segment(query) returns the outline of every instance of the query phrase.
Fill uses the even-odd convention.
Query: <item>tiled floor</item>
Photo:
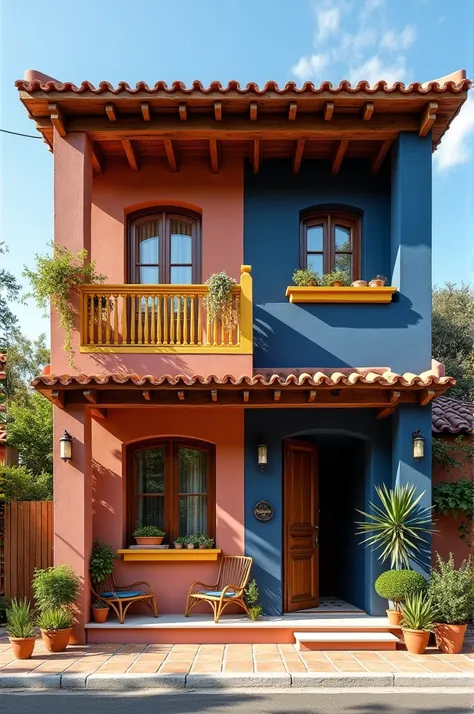
[[[445,673],[462,672],[474,674],[474,647],[468,645],[462,655],[444,655],[435,649],[429,649],[426,655],[416,656],[400,650],[383,652],[358,651],[297,652],[292,644],[175,645],[160,644],[150,645],[105,645],[71,646],[63,653],[53,655],[46,651],[41,640],[37,641],[32,659],[21,661],[13,659],[8,639],[0,637],[0,674],[15,673],[78,673],[88,674],[97,673],[203,673],[213,674],[221,672],[249,673],[278,672],[302,673],[307,672],[399,672],[406,673],[441,672]]]

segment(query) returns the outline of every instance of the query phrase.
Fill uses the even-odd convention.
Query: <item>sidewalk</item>
[[[292,644],[220,645],[104,645],[70,646],[64,653],[52,654],[47,652],[41,640],[36,643],[33,659],[21,661],[13,659],[8,639],[0,636],[0,688],[33,688],[50,689],[67,688],[110,689],[171,688],[276,686],[281,687],[342,687],[355,686],[362,687],[405,686],[448,687],[457,686],[474,688],[474,647],[469,644],[462,655],[445,655],[434,649],[421,656],[411,655],[404,651],[375,652],[371,651],[353,651],[297,652]]]

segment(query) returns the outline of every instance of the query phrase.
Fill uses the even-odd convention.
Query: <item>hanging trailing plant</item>
[[[51,243],[53,250],[53,255],[35,255],[35,268],[30,270],[25,265],[23,275],[30,281],[31,291],[24,298],[33,298],[38,306],[46,313],[50,303],[58,312],[60,325],[65,334],[64,350],[69,354],[69,363],[73,367],[73,351],[71,337],[77,312],[74,300],[81,285],[87,284],[102,283],[107,279],[105,275],[97,274],[95,261],[88,261],[88,251],[84,249],[72,254],[66,247]]]
[[[212,274],[206,282],[208,292],[205,298],[205,304],[210,321],[215,322],[220,321],[224,327],[229,328],[236,323],[238,316],[232,297],[232,290],[237,282],[224,271]]]

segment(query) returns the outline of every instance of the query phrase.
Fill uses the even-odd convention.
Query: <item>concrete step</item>
[[[314,650],[395,650],[399,639],[393,634],[389,632],[365,632],[343,631],[329,631],[325,632],[294,632],[297,651]]]

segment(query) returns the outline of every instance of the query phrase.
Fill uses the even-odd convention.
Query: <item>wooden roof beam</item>
[[[244,390],[242,393],[244,403],[248,403],[249,401],[249,390]]]
[[[380,169],[392,145],[393,140],[385,140],[381,145],[378,151],[373,160],[371,169],[372,173],[376,174]]]
[[[151,401],[151,395],[150,390],[143,390],[142,393],[142,395],[145,401]]]
[[[97,143],[93,142],[92,145],[92,160],[93,170],[98,174],[102,174],[104,169],[104,159],[100,147]]]
[[[48,109],[50,112],[50,116],[51,122],[53,126],[57,131],[61,137],[65,137],[67,133],[65,121],[62,112],[57,103],[48,103]]]
[[[421,392],[419,404],[421,405],[419,406],[425,406],[429,404],[436,395],[436,394],[435,390],[427,389]]]
[[[220,102],[215,102],[214,105],[214,116],[216,121],[222,121],[222,103]]]
[[[179,401],[183,401],[185,400],[185,396],[184,391],[178,391],[177,394]]]
[[[179,107],[178,112],[179,110],[179,116],[181,121],[187,121],[187,108],[185,104],[180,104]]]
[[[363,108],[362,117],[364,121],[369,121],[371,118],[374,112],[374,103],[372,102],[366,102]]]
[[[85,400],[92,404],[96,405],[98,403],[97,390],[84,390],[83,393]]]
[[[317,392],[316,390],[310,390],[308,394],[308,400],[307,398],[308,403],[312,403],[314,402],[316,398]]]
[[[438,108],[438,102],[428,102],[422,114],[420,123],[419,134],[420,137],[423,137],[427,135],[435,122]]]
[[[399,401],[401,396],[401,392],[396,390],[395,390],[390,393],[390,398],[389,396],[391,406],[387,406],[383,408],[378,409],[377,412],[376,418],[379,419],[387,418],[389,416],[394,412]]]
[[[288,120],[293,121],[296,119],[297,111],[297,103],[293,102],[289,104]]]
[[[305,143],[305,138],[297,139],[295,151],[293,159],[293,173],[298,174],[300,170],[303,157],[304,153]]]
[[[255,102],[251,102],[250,104],[249,113],[250,119],[251,121],[255,121],[257,120],[258,110],[257,103]]]
[[[138,171],[139,169],[138,163],[137,156],[132,144],[132,141],[128,139],[123,139],[122,143],[125,153],[127,159],[130,167],[134,171]]]
[[[219,174],[219,150],[218,143],[216,139],[210,139],[209,144],[210,158],[211,166],[211,170],[213,174]]]
[[[261,157],[261,144],[259,139],[254,139],[252,147],[252,162],[254,174],[258,174],[259,172]]]
[[[90,412],[91,417],[96,419],[97,420],[105,420],[107,417],[107,409],[102,409],[92,408],[91,407]]]
[[[143,102],[145,103],[141,103],[141,108],[142,116],[144,121],[150,121],[151,119],[151,114],[149,104],[148,102]]]
[[[273,391],[274,396],[274,400],[275,402],[279,402],[281,398],[281,390],[279,389],[277,389]]]
[[[212,402],[216,403],[218,401],[218,397],[217,390],[211,390],[211,398]]]
[[[341,165],[349,143],[349,139],[342,139],[339,143],[333,158],[332,163],[331,170],[331,174],[334,175],[338,173],[340,169]]]
[[[53,390],[51,393],[50,400],[55,406],[61,409],[64,409],[65,401],[65,391]]]
[[[171,172],[176,173],[178,172],[178,167],[176,153],[173,145],[173,141],[170,139],[164,139],[164,146],[169,166]]]
[[[326,102],[324,108],[324,121],[331,121],[332,119],[333,114],[334,110],[334,103],[332,102]]]
[[[107,117],[109,121],[113,122],[117,121],[117,116],[114,104],[110,103],[105,105],[105,110]]]

